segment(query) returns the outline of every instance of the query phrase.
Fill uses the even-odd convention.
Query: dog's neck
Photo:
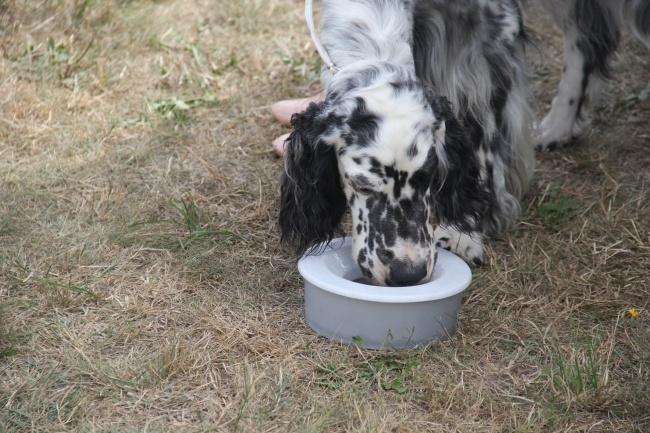
[[[371,91],[379,86],[396,85],[394,86],[408,85],[418,81],[412,68],[405,67],[390,62],[374,60],[376,61],[357,61],[347,65],[334,75],[327,73],[330,77],[323,78],[326,72],[321,73],[321,81],[323,82],[326,99],[333,102],[352,97],[361,95],[366,91]]]
[[[326,53],[325,63],[331,62],[336,68],[324,69],[321,78],[326,86],[333,77],[333,73],[345,70],[364,69],[364,65],[383,63],[393,65],[407,75],[415,77],[415,67],[411,48],[412,30],[412,2],[398,0],[342,2],[338,0],[323,0],[321,16],[321,30],[320,39]]]

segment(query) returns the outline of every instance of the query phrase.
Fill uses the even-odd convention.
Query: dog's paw
[[[559,137],[554,134],[543,134],[539,138],[535,146],[535,150],[541,152],[548,152],[563,148],[564,147],[571,144],[576,138],[572,136],[568,137]]]
[[[560,149],[573,143],[582,132],[587,122],[576,119],[574,115],[567,114],[567,117],[558,116],[557,113],[551,112],[542,120],[538,127],[537,142],[535,146],[536,151],[545,152],[552,151]]]
[[[482,236],[480,233],[472,233],[470,234],[462,233],[452,228],[438,226],[435,230],[434,235],[436,242],[436,246],[453,252],[459,255],[463,258],[476,266],[480,266],[484,264],[484,258]]]

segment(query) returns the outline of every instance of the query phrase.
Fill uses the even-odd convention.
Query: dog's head
[[[480,172],[476,154],[464,130],[454,116],[447,100],[436,96],[413,79],[373,79],[371,70],[330,87],[325,101],[319,104],[311,104],[306,111],[295,115],[292,120],[293,131],[288,139],[281,196],[280,225],[283,240],[293,244],[299,257],[308,252],[313,253],[314,244],[330,241],[339,231],[342,217],[348,207],[352,217],[353,253],[364,275],[374,284],[395,286],[414,285],[427,280],[431,276],[436,256],[430,214],[435,214],[439,222],[467,231],[478,231],[486,202],[486,194],[480,179]]]

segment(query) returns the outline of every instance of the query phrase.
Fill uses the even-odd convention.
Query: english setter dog
[[[523,0],[322,0],[320,39],[333,64],[326,64],[321,77],[325,91],[325,100],[292,117],[293,131],[287,141],[279,220],[282,240],[293,245],[299,257],[330,241],[341,229],[342,216],[349,208],[352,219],[353,253],[364,275],[374,284],[396,286],[417,284],[429,279],[436,259],[435,246],[450,249],[476,264],[483,263],[483,238],[495,236],[515,223],[520,214],[520,200],[533,176],[535,139],[524,55],[528,37],[523,25]],[[540,148],[549,149],[571,140],[583,127],[600,82],[607,76],[607,62],[618,41],[618,17],[632,17],[638,33],[648,38],[648,0],[538,0],[548,6],[566,33],[567,57],[564,74],[550,113],[543,121]],[[433,213],[439,225],[434,231],[430,218]]]

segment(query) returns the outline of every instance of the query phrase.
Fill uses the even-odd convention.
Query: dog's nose
[[[401,261],[397,261],[390,266],[390,281],[388,281],[389,285],[394,286],[407,286],[416,285],[422,282],[427,277],[429,269],[426,262],[416,264],[410,263],[405,263]]]

